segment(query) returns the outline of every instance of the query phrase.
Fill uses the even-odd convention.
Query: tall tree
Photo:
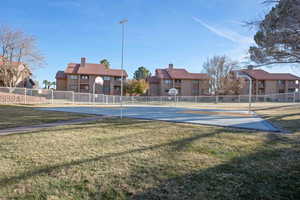
[[[149,70],[142,66],[138,68],[134,73],[134,79],[136,80],[140,80],[144,79],[144,80],[150,76],[151,74]]]
[[[21,31],[15,30],[9,27],[1,26],[0,29],[0,74],[1,82],[3,82],[4,86],[15,87],[20,80],[21,77],[26,77],[31,75],[31,70],[35,67],[40,66],[44,63],[44,59],[41,55],[39,51],[36,47],[36,41],[34,37],[27,35]]]
[[[125,85],[124,90],[125,88],[125,93],[129,94],[130,96],[135,95],[142,95],[146,93],[149,88],[149,87],[148,83],[144,80],[128,80]]]
[[[205,72],[209,75],[210,78],[209,83],[210,92],[213,94],[219,94],[224,93],[224,89],[225,85],[229,85],[228,82],[228,77],[232,71],[233,70],[237,68],[237,62],[233,61],[231,61],[228,57],[224,56],[215,56],[211,58],[210,58],[203,64],[203,68]]]
[[[239,95],[241,91],[245,84],[245,80],[237,77],[236,72],[235,74],[232,70],[227,76],[222,78],[222,86],[218,93],[218,94],[223,95]]]
[[[43,80],[44,89],[49,89],[50,85],[50,81],[47,80]]]
[[[109,69],[110,68],[110,64],[108,60],[106,59],[104,59],[100,61],[101,62],[99,63],[104,65],[106,69]]]
[[[255,61],[259,65],[265,65],[285,63],[300,63],[300,0],[266,0],[265,3],[275,3],[275,5],[265,17],[261,22],[259,22],[258,30],[254,38],[257,45],[250,47],[249,52],[250,52],[251,60]]]

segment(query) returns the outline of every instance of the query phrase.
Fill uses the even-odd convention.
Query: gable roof
[[[155,77],[162,79],[181,79],[198,80],[205,80],[209,79],[208,75],[203,73],[189,73],[186,69],[180,68],[168,68],[164,69],[156,69],[156,73]]]
[[[63,72],[65,71],[58,71],[56,74],[56,79],[66,79],[67,77],[65,73]]]
[[[251,70],[245,69],[247,70],[240,70],[248,75],[252,78],[258,80],[300,80],[300,77],[294,75],[289,73],[270,73],[260,69],[255,69]]]
[[[112,76],[122,76],[122,70],[118,69],[106,69],[104,65],[102,64],[85,63],[84,67],[77,63],[69,63],[67,67],[64,72],[66,74],[80,74],[93,75]],[[125,70],[123,70],[123,76],[126,77],[128,76]]]

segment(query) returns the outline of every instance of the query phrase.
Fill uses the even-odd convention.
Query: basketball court
[[[281,132],[281,130],[273,125],[271,123],[255,114],[254,112],[250,112],[241,110],[233,110],[211,109],[201,109],[173,107],[151,106],[128,106],[128,105],[122,108],[123,117],[140,119],[155,120],[172,122],[183,123],[189,123],[207,125],[227,127],[240,128],[245,129],[265,131],[274,132]],[[77,106],[75,107],[60,107],[38,108],[43,110],[58,111],[79,113],[101,115],[116,117],[120,117],[121,113],[120,107],[112,107],[108,106],[104,107],[95,107]]]

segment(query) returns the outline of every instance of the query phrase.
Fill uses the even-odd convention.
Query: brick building
[[[208,81],[209,83],[209,78],[207,74],[197,73],[189,73],[186,69],[176,68],[173,67],[173,64],[170,64],[168,68],[164,69],[156,69],[155,75],[148,78],[149,86],[149,90],[148,92],[149,96],[168,96],[168,91],[172,88],[176,88],[179,92],[178,96],[192,96],[207,95],[209,92]]]
[[[279,93],[287,93],[298,92],[300,88],[300,77],[287,73],[270,73],[260,69],[243,69],[245,70],[240,70],[238,71],[247,75],[252,78],[253,83],[252,84],[253,90],[253,94],[258,95],[272,94]],[[248,94],[249,88],[249,84],[246,80],[245,85],[241,91],[241,94]]]
[[[69,63],[64,71],[58,71],[56,75],[56,89],[58,90],[71,91],[85,93],[92,93],[93,89],[93,85],[96,77],[100,76],[103,78],[104,82],[103,86],[96,85],[95,89],[95,93],[99,94],[116,95],[120,95],[121,89],[121,78],[123,72],[123,79],[125,80],[127,76],[126,70],[115,69],[106,69],[104,65],[102,64],[87,63],[85,58],[81,58],[81,63]]]

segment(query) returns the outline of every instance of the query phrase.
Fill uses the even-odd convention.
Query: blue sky
[[[98,63],[101,59],[106,58],[111,62],[112,68],[119,68],[121,55],[121,26],[117,22],[126,17],[129,21],[126,28],[125,67],[130,76],[138,66],[144,66],[154,72],[155,68],[167,66],[171,62],[177,67],[184,67],[193,72],[201,72],[203,63],[209,56],[226,54],[234,59],[241,60],[245,57],[248,47],[253,41],[254,32],[242,26],[241,22],[256,19],[268,11],[261,4],[261,0],[124,0],[31,0],[21,1],[1,0],[0,17],[0,24],[10,25],[15,28],[24,30],[27,34],[34,35],[38,40],[38,46],[46,59],[47,65],[40,69],[34,71],[36,79],[40,81],[45,79],[54,80],[56,71],[64,70],[68,62],[80,62],[80,57],[87,57],[88,61]],[[280,67],[268,68],[268,71],[280,72],[294,72],[290,67],[286,68]]]

